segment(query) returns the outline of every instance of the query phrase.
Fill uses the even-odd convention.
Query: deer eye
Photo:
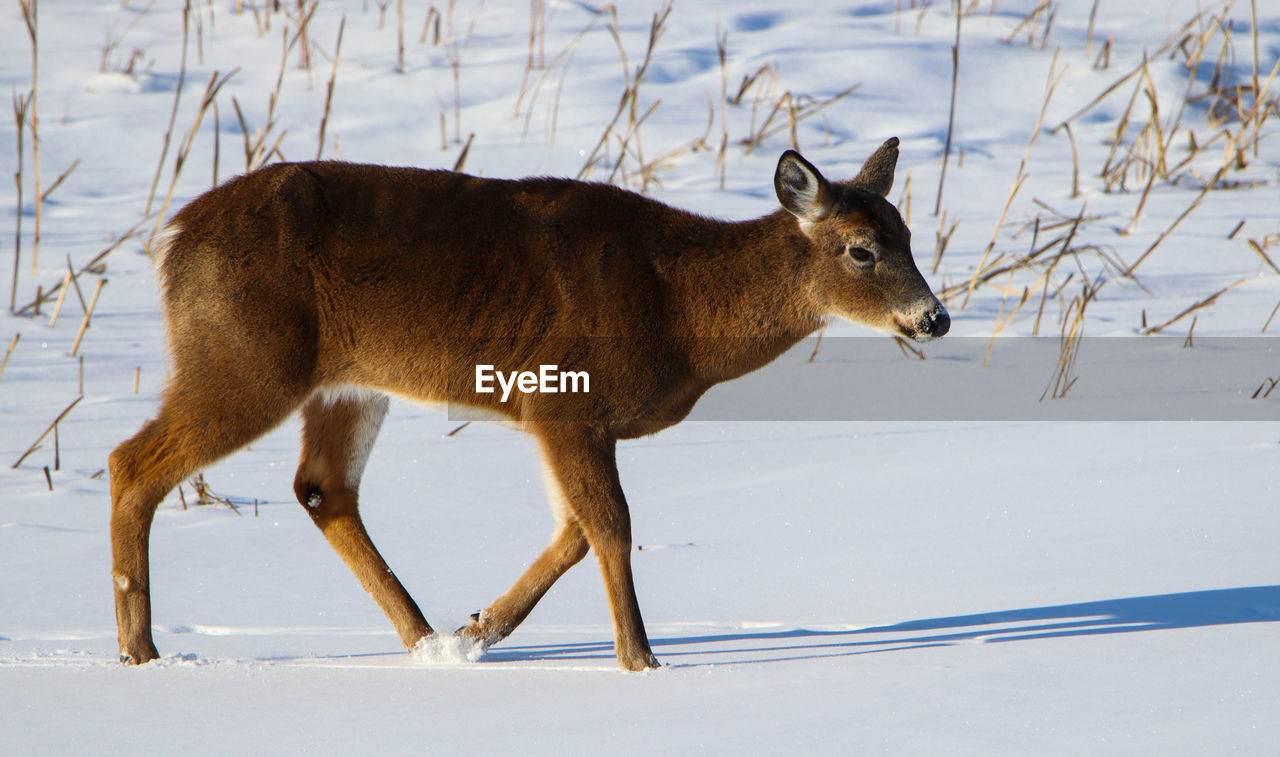
[[[845,255],[858,267],[865,268],[873,266],[876,260],[876,255],[866,248],[855,246],[848,246],[845,250]]]

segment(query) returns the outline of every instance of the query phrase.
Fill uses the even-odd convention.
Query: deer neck
[[[667,258],[664,272],[672,295],[670,324],[675,337],[686,345],[692,369],[703,379],[711,383],[732,379],[767,364],[819,327],[822,322],[803,283],[808,262],[802,251],[808,243],[792,215],[780,210],[774,214],[749,221],[702,226],[702,234],[689,231],[678,251]]]

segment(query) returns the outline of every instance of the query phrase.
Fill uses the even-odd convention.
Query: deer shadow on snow
[[[663,648],[662,660],[671,667],[751,664],[834,657],[965,644],[1025,641],[1280,621],[1280,585],[1272,585],[1175,593],[922,619],[849,630],[784,629],[683,636],[659,636],[650,641],[655,648]],[[612,659],[613,644],[604,642],[517,646],[491,650],[485,656],[487,661],[569,660]]]

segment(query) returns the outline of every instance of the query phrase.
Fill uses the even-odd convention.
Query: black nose
[[[926,315],[924,323],[926,332],[932,337],[940,337],[944,335],[949,331],[951,320],[948,312],[940,303],[937,307]]]

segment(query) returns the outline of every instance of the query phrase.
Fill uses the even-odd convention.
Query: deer
[[[781,154],[773,180],[780,207],[758,219],[731,222],[704,217],[612,185],[557,178],[484,179],[457,172],[327,161],[271,164],[212,188],[175,214],[152,246],[170,364],[156,415],[110,453],[112,573],[121,662],[138,665],[158,658],[151,625],[149,542],[154,513],[167,494],[187,477],[249,444],[300,410],[302,451],[292,487],[300,505],[392,623],[405,648],[442,640],[381,556],[359,517],[359,486],[391,396],[479,411],[533,435],[541,454],[555,527],[549,544],[509,589],[453,633],[469,648],[482,651],[510,635],[563,573],[594,551],[606,589],[618,665],[627,672],[659,668],[642,620],[631,567],[631,521],[616,463],[616,443],[658,432],[684,419],[706,390],[766,365],[834,317],[921,342],[946,335],[951,319],[913,261],[909,229],[887,196],[893,183],[900,142],[892,137],[871,154],[852,181],[831,182],[794,149]],[[590,375],[588,391],[478,391],[477,365],[536,372],[538,366],[557,366]]]

